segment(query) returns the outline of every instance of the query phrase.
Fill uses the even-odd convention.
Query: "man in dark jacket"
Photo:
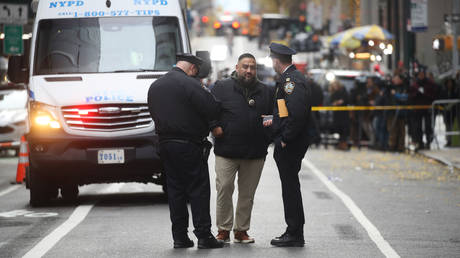
[[[292,63],[292,56],[296,51],[286,46],[272,42],[270,46],[271,56],[275,72],[280,75],[276,85],[275,102],[273,114],[273,127],[275,147],[274,152],[274,158],[278,168],[281,181],[285,220],[287,225],[286,232],[279,237],[274,238],[270,243],[275,246],[304,246],[304,242],[303,227],[305,223],[300,184],[298,174],[301,168],[302,161],[305,155],[311,140],[310,129],[312,125],[310,120],[311,106],[311,87],[304,76],[296,68]]]
[[[150,113],[154,120],[157,133],[160,141],[160,155],[163,165],[166,178],[168,198],[174,243],[174,248],[183,248],[192,247],[195,243],[187,235],[189,217],[186,200],[190,201],[193,218],[194,232],[198,240],[198,248],[219,248],[224,245],[217,241],[211,233],[210,202],[210,189],[209,174],[207,162],[209,150],[206,138],[209,133],[209,123],[217,118],[220,109],[220,105],[209,92],[202,87],[197,79],[191,78],[198,74],[202,59],[189,54],[176,55],[178,61],[175,67],[165,75],[154,82],[151,86],[148,93],[148,104]]]
[[[338,132],[340,137],[339,142],[336,147],[339,150],[349,150],[348,140],[350,128],[349,111],[333,111],[333,122],[334,132]],[[330,91],[330,101],[332,106],[346,106],[349,104],[349,100],[348,93],[345,87],[337,80],[331,82],[329,89]]]
[[[389,134],[388,142],[388,146],[390,151],[394,151],[405,152],[405,138],[406,132],[405,127],[407,115],[407,110],[401,109],[397,110],[390,110],[384,111],[387,119],[387,130]],[[399,74],[395,74],[391,80],[390,86],[386,88],[385,93],[384,93],[386,105],[395,106],[401,106],[408,105],[408,94],[409,88],[406,81]]]
[[[427,109],[420,109],[413,112],[412,120],[414,128],[414,134],[415,139],[414,139],[417,144],[417,149],[429,149],[433,136],[431,116],[431,112]],[[425,70],[420,70],[417,75],[416,80],[410,87],[409,92],[409,97],[414,105],[431,105],[436,98],[436,88],[434,83],[427,78],[426,79]],[[423,138],[423,134],[425,133],[426,139],[427,141],[424,145]],[[423,131],[422,125],[423,121],[425,126]]]
[[[246,234],[250,227],[251,214],[255,192],[261,175],[270,139],[263,126],[263,117],[272,113],[273,109],[273,91],[256,79],[256,61],[253,55],[246,53],[239,57],[236,69],[231,78],[217,81],[211,92],[221,102],[222,108],[220,117],[214,126],[213,133],[215,139],[214,152],[216,156],[216,186],[217,192],[216,215],[216,222],[218,229],[217,239],[226,242],[230,241],[229,232],[234,229],[234,243],[253,243],[255,239]],[[238,198],[234,223],[232,198],[236,174],[238,174]]]

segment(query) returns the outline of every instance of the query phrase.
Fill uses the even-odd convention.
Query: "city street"
[[[30,208],[28,192],[23,185],[10,185],[16,174],[16,158],[0,158],[0,249],[1,257],[93,257],[218,257],[396,257],[456,257],[460,251],[460,174],[458,170],[453,173],[445,166],[419,155],[385,153],[354,149],[348,152],[312,148],[307,153],[300,175],[306,220],[305,231],[306,246],[302,248],[277,248],[270,246],[270,239],[282,233],[285,229],[279,177],[270,147],[260,184],[256,194],[250,234],[256,238],[256,243],[248,245],[231,243],[221,250],[199,250],[195,248],[175,251],[172,247],[168,206],[159,186],[139,184],[128,184],[92,185],[81,187],[78,205],[69,205],[58,199],[50,207]],[[215,221],[214,154],[209,158],[212,193],[211,207],[213,223]],[[196,243],[196,238],[190,233]]]
[[[0,0],[0,133],[0,258],[134,257],[313,258],[435,257],[460,258],[460,0],[431,1],[425,0],[240,0],[101,0]],[[209,235],[208,199],[209,195],[205,161],[208,156],[211,228],[213,237]],[[188,235],[194,244],[185,237],[186,203],[189,211]],[[234,178],[233,208],[229,205]],[[229,209],[234,213],[232,226]],[[238,200],[238,184],[242,195]]]

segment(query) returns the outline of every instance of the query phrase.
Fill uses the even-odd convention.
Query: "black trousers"
[[[282,189],[282,196],[284,207],[284,213],[287,226],[287,232],[290,234],[303,237],[303,228],[305,221],[300,184],[298,174],[301,168],[302,161],[308,148],[308,144],[303,141],[294,142],[283,148],[278,144],[275,145],[274,156],[279,172]]]
[[[423,147],[423,136],[424,132],[427,140],[426,146],[429,146],[431,142],[433,139],[433,134],[431,116],[431,112],[428,110],[415,110],[414,112],[413,121],[415,137],[415,143],[416,141],[419,145],[419,146]],[[423,131],[422,120],[424,121],[424,129]]]
[[[175,240],[183,239],[187,233],[188,229],[189,217],[187,205],[187,200],[190,200],[194,229],[194,233],[197,238],[205,238],[211,234],[210,199],[210,188],[209,173],[207,161],[208,157],[205,153],[204,146],[195,143],[187,142],[166,141],[160,143],[160,156],[163,164],[167,182],[168,200],[172,225],[172,233]]]

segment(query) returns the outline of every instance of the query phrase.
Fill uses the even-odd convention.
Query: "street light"
[[[368,45],[372,47],[373,45],[374,47],[375,43],[373,40],[369,40],[368,43]]]
[[[387,47],[388,50],[392,52],[393,51],[393,47],[392,44],[388,44]]]
[[[386,45],[385,47],[385,43],[381,42],[379,45],[380,49],[383,49],[381,50],[385,49]]]

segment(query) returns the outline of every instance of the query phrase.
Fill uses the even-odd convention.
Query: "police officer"
[[[163,165],[166,178],[170,216],[172,223],[172,233],[174,241],[174,248],[184,248],[193,247],[194,243],[187,235],[189,217],[187,207],[187,200],[190,201],[193,219],[194,233],[198,239],[198,248],[220,248],[224,244],[217,241],[211,233],[210,202],[210,189],[209,174],[207,162],[209,152],[208,143],[205,139],[209,133],[209,122],[216,119],[220,109],[220,105],[209,92],[201,86],[199,80],[192,78],[198,74],[202,59],[190,54],[179,54],[177,58],[177,65],[165,75],[154,82],[150,87],[148,94],[149,111],[155,122],[155,129],[160,141],[160,155]]]
[[[299,179],[298,174],[301,168],[302,161],[310,143],[311,137],[309,134],[312,125],[310,121],[311,100],[311,85],[307,81],[303,74],[300,73],[292,63],[292,56],[296,51],[284,45],[273,43],[269,46],[274,70],[279,76],[276,85],[275,101],[273,115],[273,128],[275,148],[274,151],[274,156],[279,172],[282,189],[282,195],[284,207],[284,214],[287,227],[286,232],[279,237],[272,239],[271,244],[275,246],[304,246],[303,228],[305,221]]]

